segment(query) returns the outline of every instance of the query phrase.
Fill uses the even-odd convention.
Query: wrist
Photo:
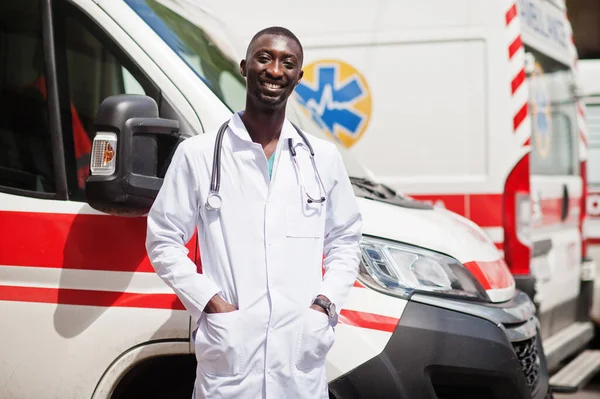
[[[336,309],[335,304],[332,303],[326,296],[322,295],[318,295],[313,301],[311,307],[317,307],[325,313],[327,314],[330,319],[334,318],[336,314]]]
[[[225,302],[219,295],[214,295],[205,306],[205,312],[208,313],[215,313],[219,312],[222,306]]]
[[[313,304],[309,307],[314,310],[322,313],[327,314],[327,312],[321,306],[314,304]]]

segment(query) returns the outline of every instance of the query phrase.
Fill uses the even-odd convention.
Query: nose
[[[275,59],[269,66],[266,71],[269,77],[274,79],[278,79],[282,77],[283,75],[283,69],[281,64],[279,60]]]

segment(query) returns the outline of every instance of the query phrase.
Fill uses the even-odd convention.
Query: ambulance
[[[245,104],[245,85],[238,68],[240,56],[225,24],[195,2],[156,0],[27,0],[0,3],[0,288],[0,399],[55,399],[190,398],[196,373],[194,335],[197,325],[175,295],[155,273],[145,253],[145,215],[154,198],[177,145],[188,137],[214,130]],[[377,397],[420,398],[551,398],[548,370],[533,301],[515,287],[515,281],[494,243],[475,223],[455,213],[404,197],[376,181],[342,145],[339,145],[364,218],[361,270],[336,327],[336,341],[326,360],[331,398]],[[287,115],[312,137],[326,137],[294,98],[290,101]],[[188,254],[202,273],[201,256],[196,236],[187,244]]]
[[[580,78],[580,95],[584,104],[584,111],[588,129],[588,174],[587,223],[586,228],[587,232],[589,256],[596,262],[597,268],[600,263],[600,60],[596,59],[579,60],[578,67]],[[598,279],[600,275],[597,269],[594,287],[594,300],[591,315],[598,329],[600,325],[600,283]]]
[[[271,3],[256,1],[228,9],[222,4],[206,3],[206,9],[224,19],[240,40],[263,27],[279,23],[297,33],[306,51],[304,81],[295,90],[304,112],[320,125],[324,133],[344,146],[382,182],[398,192],[460,214],[478,224],[501,251],[520,289],[529,294],[537,306],[544,346],[551,370],[557,370],[571,359],[586,373],[594,374],[600,366],[600,354],[584,350],[594,336],[594,326],[589,317],[595,268],[586,251],[586,183],[587,135],[575,65],[577,58],[564,0],[429,0],[329,1],[307,0],[263,11]],[[558,386],[566,374],[556,375]]]

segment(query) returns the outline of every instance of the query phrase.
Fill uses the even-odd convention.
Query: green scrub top
[[[270,178],[272,176],[272,172],[275,156],[275,151],[271,156],[268,161],[268,168]]]

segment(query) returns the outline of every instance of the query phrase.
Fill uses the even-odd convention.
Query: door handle
[[[563,193],[562,204],[561,217],[561,221],[565,221],[568,216],[569,212],[569,194],[568,190],[567,185],[563,185]]]

